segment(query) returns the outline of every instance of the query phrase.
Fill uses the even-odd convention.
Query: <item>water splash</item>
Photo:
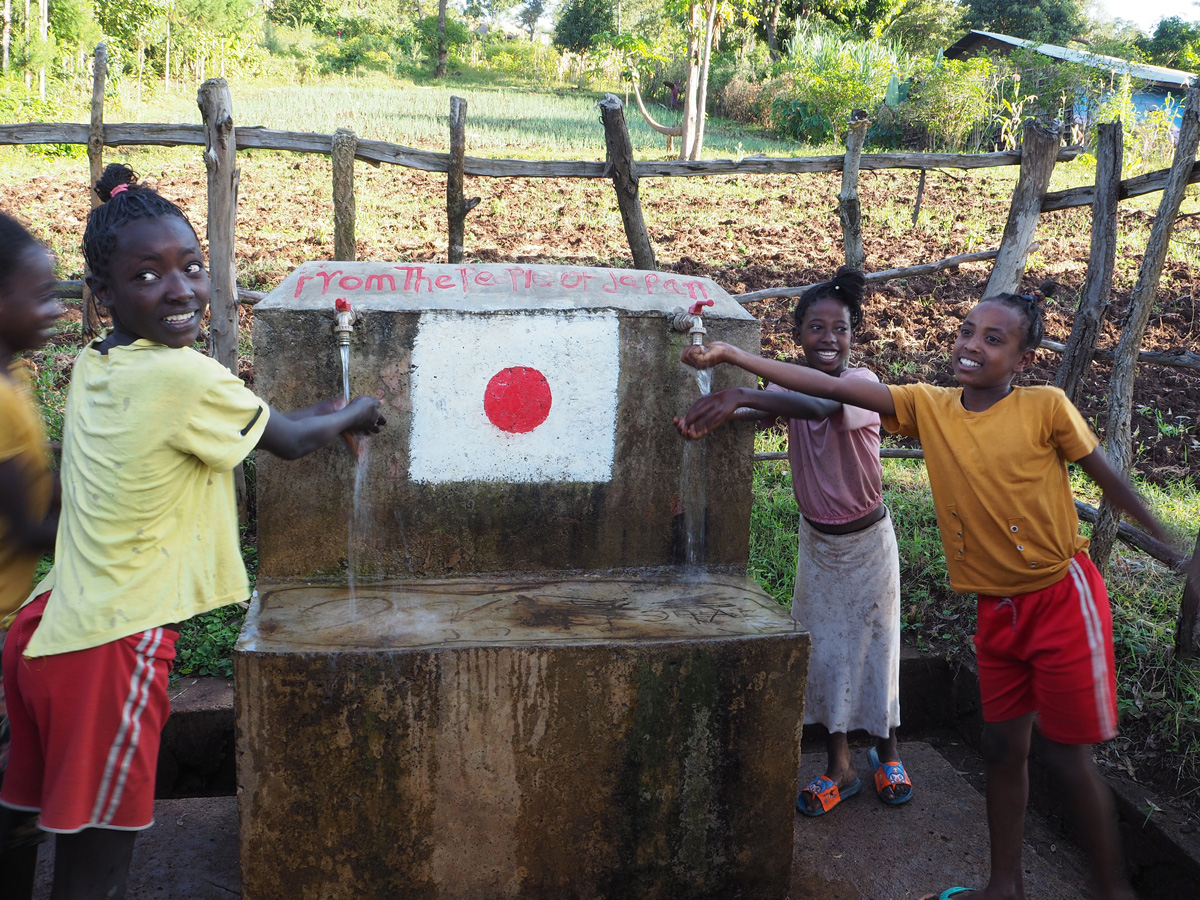
[[[707,439],[686,442],[680,476],[679,493],[683,511],[685,563],[689,576],[702,575],[706,554],[706,513],[707,509],[706,488],[706,471]],[[700,395],[705,396],[711,392],[712,369],[693,370]]]
[[[359,438],[359,449],[356,467],[353,497],[353,504],[348,525],[347,575],[351,617],[356,616],[356,578],[359,550],[365,536],[369,529],[371,517],[371,504],[364,496],[364,488],[367,478],[369,459],[369,443],[364,436]]]

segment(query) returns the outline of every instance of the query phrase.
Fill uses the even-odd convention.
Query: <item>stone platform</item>
[[[784,899],[792,860],[791,834],[809,639],[751,580],[738,576],[682,577],[677,571],[639,570],[610,574],[568,573],[360,583],[352,600],[345,585],[261,582],[235,655],[243,892],[249,898],[439,897],[732,897]]]
[[[914,801],[902,808],[886,807],[866,792],[835,813],[820,819],[795,818],[784,824],[783,835],[795,850],[791,865],[790,900],[912,900],[951,885],[978,886],[986,875],[987,837],[983,799],[939,753],[925,743],[902,743],[902,749],[917,786]],[[126,900],[233,900],[241,895],[238,862],[236,800],[232,797],[159,801],[156,805],[157,825],[137,839]],[[1035,813],[1030,813],[1024,859],[1029,900],[1081,900],[1087,896],[1085,868],[1078,851],[1064,841],[1047,839],[1048,830]],[[41,848],[34,900],[49,900],[52,843]],[[819,752],[806,756],[802,770],[809,775],[824,763]],[[602,894],[608,900],[629,900],[630,894]],[[865,751],[856,752],[855,763],[865,767]]]

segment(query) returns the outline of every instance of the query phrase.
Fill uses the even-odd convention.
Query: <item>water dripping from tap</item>
[[[683,510],[685,564],[689,577],[700,577],[706,557],[706,454],[707,438],[685,442],[679,489]],[[712,369],[693,370],[700,395],[704,396],[711,392]]]
[[[359,451],[356,466],[352,508],[348,525],[347,575],[351,618],[356,617],[356,577],[359,550],[370,524],[370,503],[364,500],[364,488],[367,477],[369,458],[369,442],[364,439],[359,442]]]

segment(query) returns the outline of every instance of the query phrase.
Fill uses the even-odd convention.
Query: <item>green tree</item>
[[[903,50],[915,57],[935,56],[938,50],[946,48],[966,30],[963,23],[965,10],[962,6],[942,0],[908,0],[882,28],[882,36],[898,43]]]
[[[325,24],[329,19],[331,13],[336,14],[336,9],[331,10],[328,4],[322,0],[274,0],[266,9],[266,18],[272,22],[293,27],[308,25],[315,27]]]
[[[150,33],[154,33],[166,19],[171,6],[170,0],[95,0],[95,11],[98,22],[105,33],[127,46],[137,46],[139,37]]]
[[[1060,44],[1064,44],[1083,33],[1086,24],[1082,0],[965,0],[967,24],[971,27],[1006,34],[1016,37]]]
[[[531,42],[534,38],[537,23],[545,11],[546,4],[545,0],[526,0],[517,13],[518,22],[529,32]]]
[[[613,7],[610,0],[566,0],[561,9],[554,35],[554,44],[564,50],[584,54],[592,47],[594,37],[601,33],[615,31],[615,23]]]
[[[1141,48],[1152,63],[1164,66],[1189,70],[1194,70],[1200,60],[1200,24],[1183,20],[1178,16],[1160,19],[1151,38],[1141,41]]]

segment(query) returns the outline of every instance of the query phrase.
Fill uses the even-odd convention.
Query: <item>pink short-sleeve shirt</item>
[[[860,518],[876,508],[882,500],[881,466],[879,457],[880,437],[880,416],[874,412],[845,404],[838,413],[825,419],[788,419],[789,455],[795,493],[801,513],[808,519],[819,524],[838,525]],[[878,382],[878,378],[867,368],[844,369],[840,378],[858,378]],[[769,384],[767,390],[787,392],[786,388]]]

